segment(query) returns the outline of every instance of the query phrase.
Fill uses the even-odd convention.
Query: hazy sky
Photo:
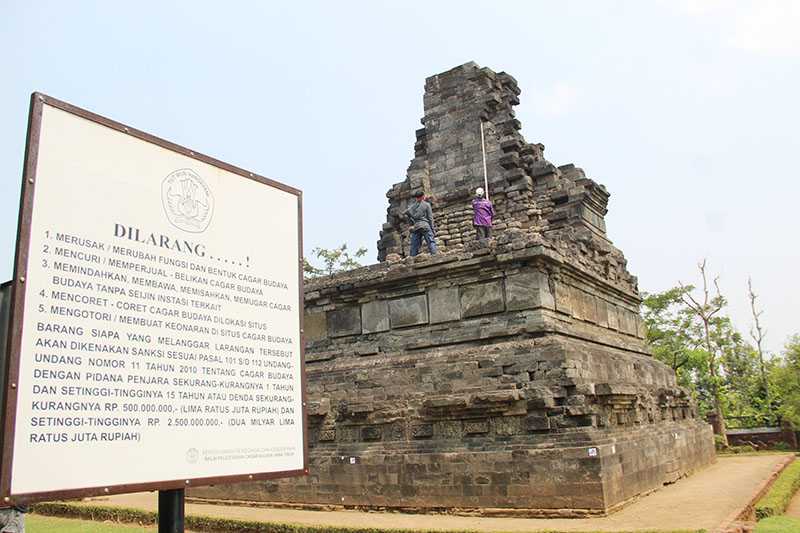
[[[39,91],[304,190],[305,250],[343,243],[368,247],[370,261],[374,261],[379,228],[385,219],[386,191],[403,177],[413,153],[414,130],[420,127],[424,78],[469,61],[514,75],[522,91],[517,112],[527,141],[545,143],[547,159],[558,165],[573,162],[612,193],[607,221],[610,238],[623,250],[642,290],[656,291],[697,280],[696,263],[705,257],[730,301],[729,311],[744,333],[750,326],[745,280],[751,275],[765,313],[769,349],[778,350],[789,334],[800,333],[796,307],[798,302],[800,185],[795,158],[800,152],[800,2],[790,1],[518,1],[205,2],[0,1],[0,279],[11,278],[29,94]]]

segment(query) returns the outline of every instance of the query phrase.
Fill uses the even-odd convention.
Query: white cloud
[[[727,45],[737,49],[773,56],[800,56],[800,2],[793,0],[748,0],[737,2],[721,0],[681,0],[668,3],[685,14],[695,17],[701,17],[717,27],[721,38]]]
[[[705,15],[717,11],[727,5],[730,5],[730,1],[724,0],[669,0],[661,3],[666,3],[678,8],[679,10],[691,15]]]
[[[566,82],[561,81],[557,82],[547,89],[535,91],[534,98],[536,112],[548,116],[559,116],[567,114],[575,109],[579,98],[579,89]]]
[[[797,28],[800,24],[800,2],[786,1],[764,1],[751,5],[747,10],[737,14],[734,24],[734,31],[729,43],[737,48],[751,51],[777,55],[800,55],[800,33]]]

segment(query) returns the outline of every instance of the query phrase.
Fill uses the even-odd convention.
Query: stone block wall
[[[314,287],[306,293],[306,339],[309,344],[308,357],[320,359],[333,355],[339,358],[365,351],[373,353],[397,349],[408,345],[418,348],[484,339],[515,337],[570,330],[579,331],[590,340],[611,335],[617,344],[642,352],[644,331],[636,296],[611,287],[602,288],[589,282],[586,274],[577,269],[566,269],[558,266],[563,259],[555,249],[534,241],[524,248],[503,253],[486,249],[431,258],[418,267],[377,265],[369,271],[359,271],[357,281],[322,287]],[[382,290],[348,290],[351,286],[366,287],[371,284]]]
[[[747,445],[754,446],[760,449],[767,449],[788,448],[798,450],[798,433],[788,424],[781,427],[767,427],[735,429],[728,429],[726,433],[728,440],[729,446],[740,446]]]

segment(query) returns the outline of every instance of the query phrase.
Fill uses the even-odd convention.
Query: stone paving
[[[500,518],[345,511],[313,511],[199,504],[187,504],[186,513],[235,519],[329,526],[425,529],[430,530],[463,530],[517,532],[550,531],[639,531],[716,529],[749,504],[759,486],[785,458],[785,454],[722,457],[705,469],[636,501],[611,516],[585,519],[542,519]],[[122,506],[151,510],[157,509],[157,498],[155,492],[89,499],[82,504]],[[796,497],[793,504],[796,510],[799,502]]]

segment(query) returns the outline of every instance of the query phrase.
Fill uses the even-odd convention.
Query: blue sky
[[[0,279],[11,278],[29,93],[40,91],[304,190],[305,247],[367,246],[371,262],[387,204],[384,192],[403,178],[413,152],[414,130],[420,127],[424,78],[470,60],[516,77],[522,90],[517,113],[528,141],[545,143],[547,158],[555,164],[575,163],[612,192],[607,219],[610,238],[624,251],[642,290],[655,291],[697,280],[696,263],[705,257],[730,301],[729,311],[744,333],[750,326],[745,280],[751,275],[765,313],[769,349],[778,350],[788,334],[800,333],[795,307],[800,297],[797,205],[800,194],[795,158],[800,151],[800,31],[800,3],[790,1],[522,1],[150,2],[30,2],[1,0],[0,11]]]

